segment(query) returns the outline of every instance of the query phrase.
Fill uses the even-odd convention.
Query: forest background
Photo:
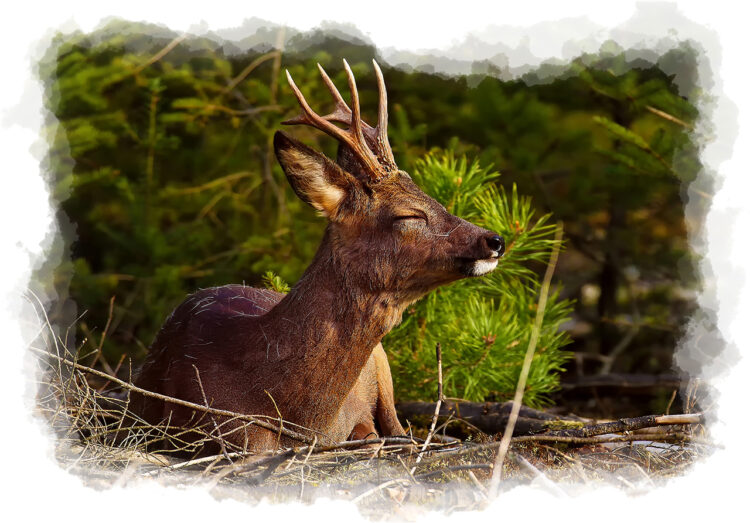
[[[56,270],[54,281],[39,282],[59,295],[52,319],[62,325],[77,320],[81,350],[97,346],[106,328],[98,364],[117,370],[129,355],[137,365],[164,318],[187,294],[199,288],[228,283],[281,286],[294,283],[314,254],[325,223],[294,196],[274,158],[271,140],[281,121],[297,113],[296,103],[283,77],[286,68],[316,109],[331,104],[314,64],[321,63],[340,87],[345,85],[340,59],[346,58],[357,76],[366,120],[372,121],[377,93],[370,61],[380,56],[372,45],[332,31],[303,33],[272,26],[238,42],[180,35],[158,27],[115,21],[96,33],[59,37],[39,67],[50,113],[48,164],[71,259]],[[565,64],[543,64],[513,80],[509,71],[491,61],[472,63],[473,74],[451,77],[380,60],[388,87],[391,117],[389,135],[399,166],[416,176],[425,190],[440,199],[440,181],[461,179],[450,195],[465,197],[464,217],[481,214],[481,191],[493,191],[515,210],[500,220],[510,238],[526,225],[539,228],[539,252],[548,255],[553,224],[561,221],[566,245],[555,273],[556,305],[548,319],[550,355],[530,384],[532,404],[573,401],[582,390],[592,400],[582,405],[602,416],[664,410],[681,378],[670,374],[673,351],[695,307],[696,278],[683,207],[687,184],[698,175],[700,145],[690,140],[697,113],[696,50],[686,44],[665,53],[633,53],[607,42],[596,55],[585,55]],[[455,350],[445,352],[446,379],[455,374],[453,393],[469,399],[507,399],[513,379],[491,378],[492,369],[522,359],[525,343],[513,342],[508,321],[527,322],[546,257],[511,258],[531,283],[518,292],[503,272],[498,275],[490,312],[511,312],[472,332],[472,339],[437,339]],[[431,338],[414,350],[426,329],[436,338],[444,319],[429,316],[461,293],[468,295],[477,288],[460,284],[407,312],[403,326],[383,341],[392,363],[397,398],[433,399],[434,361]],[[596,388],[590,378],[615,376],[650,385],[624,397],[620,386]],[[292,133],[333,157],[335,144],[317,133],[295,128]],[[693,188],[691,196],[709,200],[712,187]],[[448,310],[452,319],[467,317],[467,310]]]

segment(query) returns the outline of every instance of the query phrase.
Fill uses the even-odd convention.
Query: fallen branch
[[[576,437],[572,436],[558,436],[550,434],[541,434],[525,436],[521,436],[513,438],[512,442],[544,442],[561,443],[578,444],[582,445],[591,444],[644,441],[684,442],[691,441],[690,437],[681,433],[665,433],[661,434],[634,434],[603,436]]]
[[[699,424],[704,422],[703,414],[698,413],[694,414],[664,415],[652,415],[633,418],[625,418],[615,421],[590,425],[579,428],[558,430],[545,433],[543,436],[552,437],[572,437],[585,438],[600,435],[623,432],[630,432],[647,428],[669,425]]]
[[[512,407],[512,402],[497,403],[493,402],[483,402],[443,401],[437,416],[442,419],[455,419],[467,422],[483,432],[490,434],[497,433],[505,429]],[[576,418],[555,415],[527,407],[521,406],[516,424],[514,428],[514,435],[535,434],[549,429],[551,423],[562,421],[575,421]],[[413,401],[396,404],[397,411],[401,419],[411,419],[412,424],[416,424],[413,418],[430,416],[435,410],[435,403]]]

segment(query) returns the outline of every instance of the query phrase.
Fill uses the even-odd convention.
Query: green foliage
[[[446,154],[429,154],[423,158],[417,160],[412,177],[415,182],[433,197],[444,205],[448,211],[470,221],[482,213],[477,204],[477,196],[489,187],[500,176],[496,173],[491,172],[491,168],[481,168],[478,162],[469,163],[464,155],[458,159],[450,149]]]
[[[291,289],[288,283],[284,281],[281,277],[271,271],[267,271],[262,277],[263,285],[268,289],[273,290],[280,293],[288,293]]]
[[[567,249],[555,274],[561,284],[550,302],[526,400],[540,405],[554,388],[566,354],[558,349],[567,341],[558,328],[585,287],[599,289],[600,298],[576,302],[573,321],[584,327],[574,340],[576,352],[606,353],[634,320],[660,329],[644,328],[620,360],[620,371],[661,372],[671,364],[671,351],[688,305],[676,297],[690,275],[684,262],[688,251],[679,182],[693,181],[701,166],[690,134],[698,112],[686,96],[700,96],[689,82],[696,69],[695,51],[686,45],[647,60],[607,46],[597,55],[584,55],[555,70],[556,77],[540,81],[549,65],[511,82],[481,75],[453,78],[383,66],[390,102],[389,136],[398,164],[454,213],[504,234],[509,252],[491,276],[438,290],[405,314],[402,326],[388,337],[399,397],[434,397],[423,385],[435,379],[434,342],[444,343],[448,393],[473,398],[506,395],[527,342],[538,291],[538,278],[553,243],[549,213],[564,223]],[[117,297],[101,361],[117,362],[124,353],[140,359],[164,318],[186,295],[198,288],[239,282],[283,290],[283,281],[295,282],[315,253],[325,223],[293,194],[274,158],[271,139],[280,122],[297,114],[297,105],[283,74],[287,68],[313,108],[325,114],[333,105],[314,63],[321,62],[347,98],[341,58],[347,58],[357,77],[365,120],[373,122],[378,97],[370,62],[377,52],[372,47],[319,33],[290,35],[281,54],[262,44],[230,55],[231,44],[200,37],[185,38],[162,28],[116,21],[95,33],[58,36],[37,69],[45,85],[50,150],[47,160],[53,193],[76,231],[70,233],[71,259],[56,270],[56,281],[42,282],[66,297],[66,286],[84,316],[79,325],[86,334],[106,325],[111,296]],[[334,141],[306,127],[292,130],[299,139],[335,158]],[[623,279],[627,268],[637,281]],[[428,153],[428,146],[448,151]]]
[[[402,398],[424,398],[426,384],[437,384],[434,348],[439,341],[443,346],[444,393],[449,396],[481,401],[491,397],[505,399],[512,397],[536,316],[536,305],[540,287],[539,279],[529,262],[540,262],[536,268],[544,266],[554,245],[555,226],[546,224],[550,215],[535,218],[529,198],[519,197],[515,185],[510,193],[495,187],[498,174],[451,152],[435,151],[417,163],[413,177],[429,194],[445,205],[448,210],[501,234],[506,240],[506,253],[493,273],[482,278],[463,281],[437,290],[410,308],[404,315],[403,322],[383,342],[391,358],[395,386]],[[531,368],[524,403],[540,407],[558,387],[559,372],[569,355],[560,349],[570,340],[559,328],[571,313],[572,303],[553,293],[546,308],[539,343]]]

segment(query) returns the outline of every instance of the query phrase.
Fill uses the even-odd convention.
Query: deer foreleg
[[[373,351],[372,356],[376,365],[377,389],[377,395],[375,413],[375,418],[380,429],[381,436],[396,436],[405,435],[405,432],[398,419],[395,408],[392,378],[386,354],[381,344],[378,344]]]

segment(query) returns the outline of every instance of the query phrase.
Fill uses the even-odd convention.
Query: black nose
[[[495,234],[486,238],[486,243],[489,249],[497,252],[498,256],[502,256],[505,250],[505,244],[504,239],[500,236]]]

